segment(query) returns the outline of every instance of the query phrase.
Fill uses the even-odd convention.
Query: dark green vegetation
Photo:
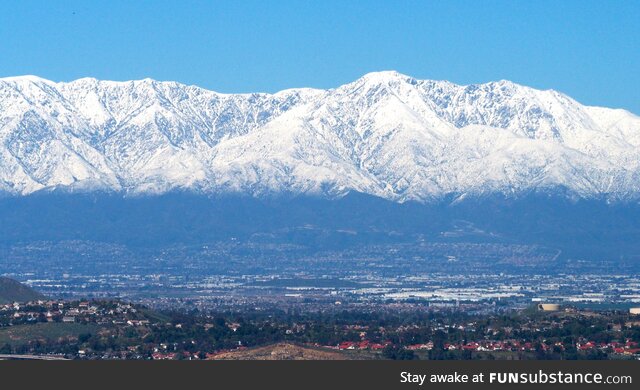
[[[34,346],[40,343],[54,343],[60,340],[75,340],[81,335],[98,333],[100,327],[94,324],[69,323],[55,322],[50,323],[44,322],[40,322],[33,324],[26,324],[0,328],[0,345],[8,345],[19,350],[28,346]]]
[[[15,302],[24,302],[36,300],[44,298],[43,295],[23,284],[15,280],[5,277],[0,277],[0,304]]]

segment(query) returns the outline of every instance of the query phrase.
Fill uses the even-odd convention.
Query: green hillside
[[[5,277],[0,277],[0,304],[4,304],[14,302],[25,302],[44,298],[44,296],[31,288],[15,280]]]

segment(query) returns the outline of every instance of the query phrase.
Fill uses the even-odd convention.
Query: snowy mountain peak
[[[411,77],[392,70],[387,71],[381,71],[371,72],[366,74],[359,79],[361,81],[373,84],[386,84],[394,82],[411,82],[416,80]]]
[[[43,78],[33,75],[24,75],[20,76],[16,76],[0,78],[0,82],[12,83],[13,84],[35,83],[39,83],[54,84],[53,82]]]
[[[0,78],[0,192],[19,195],[56,187],[73,191],[110,190],[134,194],[159,193],[179,189],[208,193],[240,192],[259,196],[278,193],[340,195],[354,190],[398,201],[413,200],[428,201],[448,196],[469,196],[499,193],[511,196],[532,191],[560,191],[574,197],[604,197],[615,200],[640,198],[640,118],[626,111],[584,106],[555,90],[540,91],[504,80],[463,86],[444,81],[418,80],[394,71],[372,72],[353,82],[331,90],[291,89],[272,94],[223,94],[177,83],[147,79],[132,81],[103,81],[88,77],[60,84],[33,76]]]

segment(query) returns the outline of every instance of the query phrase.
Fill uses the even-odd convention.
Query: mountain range
[[[445,81],[420,80],[392,71],[370,73],[353,82],[334,89],[291,89],[272,94],[224,94],[178,83],[149,80],[118,82],[88,78],[58,83],[32,76],[0,78],[0,194],[18,196],[54,190],[75,193],[103,191],[131,196],[164,194],[175,190],[207,195],[240,194],[260,198],[278,194],[311,195],[337,199],[351,192],[366,194],[396,202],[416,201],[423,204],[449,199],[454,203],[466,198],[498,195],[508,198],[541,193],[561,194],[568,199],[595,199],[636,203],[640,197],[640,117],[624,110],[585,106],[558,91],[534,89],[507,81],[462,86]]]

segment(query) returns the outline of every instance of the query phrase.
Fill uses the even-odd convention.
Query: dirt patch
[[[248,349],[243,351],[236,351],[219,354],[212,358],[215,360],[350,360],[349,356],[343,353],[335,351],[328,351],[310,347],[305,347],[297,345],[284,343],[280,343],[267,346]]]

